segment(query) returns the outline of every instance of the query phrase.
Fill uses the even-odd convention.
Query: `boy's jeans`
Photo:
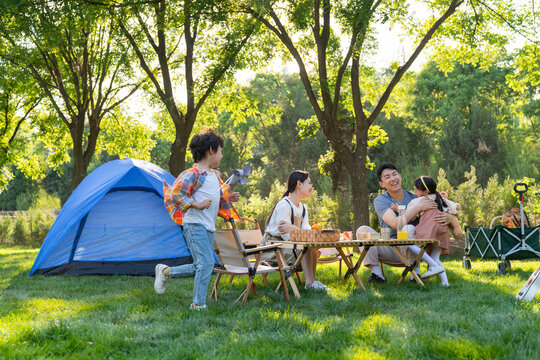
[[[188,264],[175,267],[170,267],[170,277],[189,276],[195,274],[193,300],[193,304],[202,305],[206,305],[206,297],[210,280],[214,266],[213,246],[214,240],[214,232],[207,231],[203,225],[199,224],[183,224],[183,232],[185,240],[193,258],[193,264]]]

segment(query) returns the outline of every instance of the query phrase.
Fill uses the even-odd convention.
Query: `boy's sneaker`
[[[163,294],[165,292],[166,284],[169,278],[163,274],[163,270],[169,266],[162,264],[157,264],[155,268],[155,281],[154,286],[155,292],[159,295]]]
[[[192,310],[200,311],[208,308],[207,307],[204,303],[204,305],[192,304],[191,304],[190,307],[191,311]]]
[[[304,287],[307,289],[308,289],[322,290],[327,291],[331,289],[325,285],[321,282],[317,280],[316,280],[308,287]]]

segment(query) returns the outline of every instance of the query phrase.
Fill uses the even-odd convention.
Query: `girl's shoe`
[[[437,275],[445,271],[444,267],[440,265],[436,265],[438,266],[429,267],[431,268],[426,272],[420,276],[422,279]]]

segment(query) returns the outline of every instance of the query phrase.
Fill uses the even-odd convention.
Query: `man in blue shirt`
[[[410,201],[416,197],[416,195],[402,188],[401,177],[396,167],[390,163],[386,163],[379,166],[377,170],[377,175],[380,186],[387,190],[385,193],[378,196],[374,201],[374,206],[379,219],[381,228],[386,227],[391,228],[391,238],[396,238],[397,232],[398,216],[391,208],[391,204],[403,205],[407,206]],[[368,282],[387,282],[382,273],[379,262],[398,265],[402,265],[402,261],[392,248],[387,246],[372,246],[368,251],[363,261],[364,266],[368,267],[372,273]],[[434,201],[425,198],[420,200],[417,204],[406,209],[406,217],[408,222],[416,218],[420,212],[438,207]],[[425,253],[421,258],[431,266],[427,273],[423,274],[423,277],[429,277],[443,272],[445,268],[438,264]],[[403,257],[412,262],[421,249],[417,246],[411,245],[409,246],[400,246],[398,248]],[[447,224],[451,219],[448,218],[449,214],[441,213],[434,219],[438,222]],[[374,230],[367,226],[360,226],[356,233],[358,239],[361,232],[374,232]],[[414,237],[414,226],[409,226],[411,233],[410,238]]]

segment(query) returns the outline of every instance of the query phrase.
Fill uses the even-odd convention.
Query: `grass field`
[[[270,275],[270,289],[258,282],[259,298],[250,298],[245,307],[232,304],[246,284],[244,279],[237,279],[231,284],[223,284],[219,301],[208,300],[209,310],[200,312],[189,311],[193,286],[193,278],[171,279],[164,295],[158,297],[153,291],[153,278],[120,276],[50,277],[26,277],[37,254],[37,249],[21,248],[0,248],[0,359],[74,359],[207,359],[211,358],[304,359],[352,358],[360,359],[540,359],[540,294],[530,303],[519,303],[514,296],[530,275],[540,264],[539,260],[513,261],[512,268],[506,276],[497,275],[495,261],[473,261],[471,270],[462,270],[461,259],[449,259],[445,262],[452,287],[442,288],[436,280],[422,288],[415,284],[397,284],[399,269],[386,268],[389,284],[367,285],[367,291],[357,289],[352,280],[344,287],[338,282],[337,265],[321,265],[318,269],[319,278],[334,289],[329,294],[301,289],[302,298],[284,302],[282,293],[273,293],[278,281],[278,275]],[[359,273],[365,283],[369,273],[364,267]]]

